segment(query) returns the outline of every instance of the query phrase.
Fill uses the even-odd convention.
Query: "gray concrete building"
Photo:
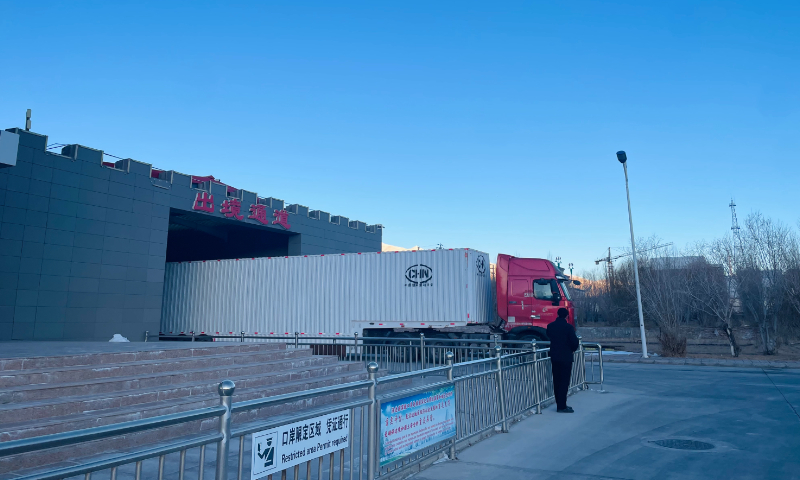
[[[144,331],[159,332],[165,263],[169,261],[196,261],[235,258],[381,251],[382,227],[315,210],[223,184],[216,179],[154,169],[150,164],[130,159],[118,160],[104,156],[103,151],[75,144],[48,148],[47,136],[15,128],[0,132],[0,340],[108,340],[117,332],[136,342],[144,339]]]

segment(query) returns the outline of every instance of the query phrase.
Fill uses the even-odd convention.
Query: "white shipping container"
[[[280,334],[298,332],[310,335],[362,335],[362,328],[444,328],[487,323],[493,318],[489,258],[487,254],[469,249],[451,249],[282,257],[166,263],[161,332],[175,334],[183,332]]]

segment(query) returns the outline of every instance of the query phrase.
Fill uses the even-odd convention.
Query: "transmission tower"
[[[736,262],[736,250],[741,247],[740,234],[740,229],[735,208],[736,208],[736,204],[733,198],[732,198],[729,206],[731,210],[732,220],[731,229],[733,237],[733,261],[731,271],[735,268]]]

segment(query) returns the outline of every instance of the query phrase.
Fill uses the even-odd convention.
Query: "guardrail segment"
[[[226,480],[234,466],[229,464],[230,451],[236,445],[236,479],[243,479],[245,457],[249,444],[252,468],[263,468],[267,479],[279,474],[283,479],[291,468],[295,479],[299,479],[304,466],[306,478],[333,477],[370,480],[400,471],[446,451],[451,458],[455,458],[457,442],[493,429],[506,433],[510,423],[529,413],[540,413],[543,406],[554,399],[548,348],[539,348],[547,342],[532,342],[524,351],[520,346],[497,342],[491,345],[463,347],[482,351],[480,357],[458,362],[458,348],[444,351],[441,365],[436,354],[429,363],[406,355],[413,346],[402,344],[382,344],[380,349],[370,350],[369,339],[353,337],[352,351],[345,351],[343,357],[368,362],[368,380],[234,403],[235,384],[229,380],[219,383],[220,405],[181,413],[29,439],[0,443],[0,457],[39,452],[203,419],[216,418],[219,431],[95,460],[75,460],[75,465],[20,477],[20,480],[55,480],[83,474],[88,479],[105,471],[114,480],[120,468],[129,467],[137,480],[143,477],[143,461],[158,459],[155,475],[161,480],[170,474],[165,467],[168,455],[177,454],[176,479],[187,478],[187,454],[200,454],[196,462],[198,478],[203,479],[207,450],[213,450],[215,479]],[[570,391],[586,389],[588,384],[603,384],[602,345],[582,343],[574,358]],[[248,419],[247,414],[266,407],[310,402],[323,396],[366,391],[364,396],[344,402],[316,406],[282,418]],[[391,366],[386,357],[408,361],[425,368],[379,377],[380,365]],[[402,434],[407,431],[416,435],[428,433],[430,442],[415,450],[405,445]],[[378,395],[378,386],[390,385],[395,382],[410,382],[410,387]],[[438,351],[439,345],[425,345],[424,341],[414,353],[423,358]],[[585,357],[591,357],[592,380],[587,380]],[[594,357],[598,360],[599,380],[594,377]],[[426,422],[444,437],[423,428]],[[585,346],[597,351],[586,353]],[[444,412],[444,421],[436,416]]]

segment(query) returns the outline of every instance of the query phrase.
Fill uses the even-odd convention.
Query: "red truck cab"
[[[546,327],[557,318],[558,308],[567,308],[569,312],[567,321],[574,326],[574,309],[566,283],[581,284],[571,280],[549,260],[533,258],[519,258],[503,254],[497,256],[496,273],[496,285],[497,313],[503,321],[502,329],[506,331],[508,339],[533,340],[547,340]]]

